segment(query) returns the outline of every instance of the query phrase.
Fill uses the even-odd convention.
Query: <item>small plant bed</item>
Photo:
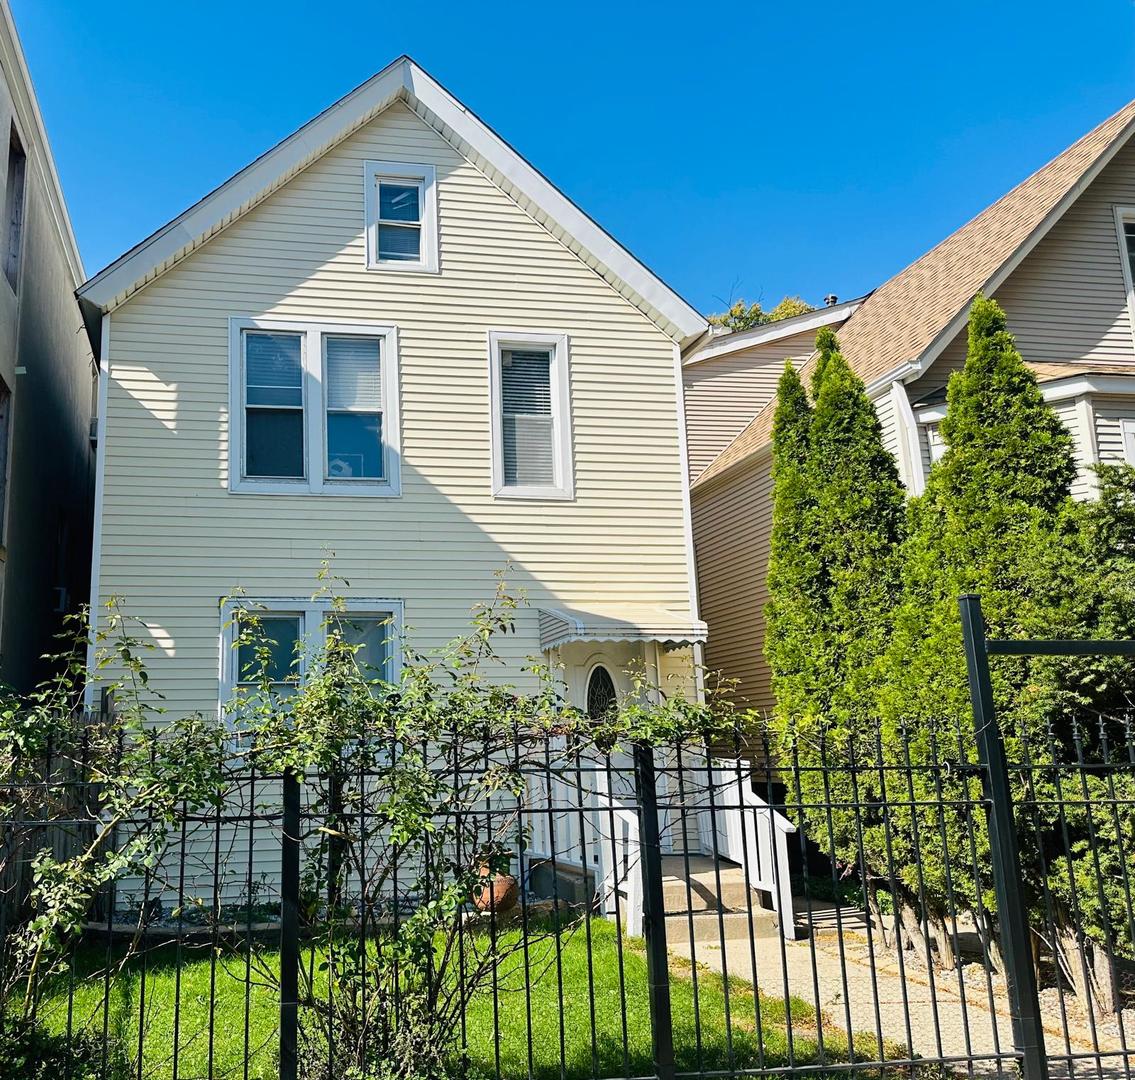
[[[42,998],[38,1016],[47,1032],[65,1037],[70,1015],[72,1033],[101,1034],[105,1022],[118,1056],[134,1063],[141,1047],[144,1078],[172,1078],[176,1028],[178,1076],[243,1076],[247,1057],[250,1080],[271,1080],[277,1073],[278,996],[257,971],[278,970],[278,952],[257,945],[213,955],[208,947],[164,942],[125,962],[111,954],[111,976],[107,977],[107,948],[85,945],[75,956],[72,975],[57,978]],[[496,989],[477,994],[466,1012],[464,1037],[472,1070],[501,1078],[543,1077],[641,1076],[653,1071],[645,951],[642,940],[619,938],[612,923],[596,919],[533,940],[526,962],[522,949],[511,954],[499,971]],[[729,980],[727,1026],[725,985],[719,975],[672,957],[670,987],[678,1071],[770,1068],[846,1060],[846,1041],[825,1037],[823,1059],[818,1048],[815,1010],[803,1000],[755,996],[747,981]],[[321,957],[305,952],[304,962],[320,967]],[[519,938],[520,929],[512,926],[498,936]]]

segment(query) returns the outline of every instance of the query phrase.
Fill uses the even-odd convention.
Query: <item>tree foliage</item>
[[[747,303],[742,299],[731,304],[727,312],[708,315],[708,322],[712,325],[724,327],[731,332],[739,332],[813,311],[816,309],[798,296],[790,296],[786,295],[771,309],[766,312],[760,302]]]
[[[924,494],[903,504],[895,470],[861,386],[848,370],[831,330],[819,332],[809,406],[796,374],[784,375],[774,432],[774,500],[767,649],[778,704],[772,724],[781,763],[797,785],[806,828],[823,850],[891,893],[896,930],[930,945],[921,928],[937,922],[939,947],[945,948],[947,912],[966,909],[993,949],[997,928],[980,783],[966,768],[978,761],[957,600],[965,592],[980,593],[989,632],[994,637],[1135,637],[1135,471],[1125,466],[1098,469],[1099,500],[1085,504],[1070,497],[1076,470],[1072,439],[1043,398],[994,301],[978,296],[970,313],[966,366],[950,378],[942,434],[947,450],[931,471]],[[1104,987],[1115,956],[1134,955],[1123,861],[1135,847],[1133,771],[1082,769],[1082,762],[1116,763],[1130,746],[1132,663],[1119,657],[998,658],[992,666],[995,706],[1010,759],[1031,766],[1015,773],[1019,836],[1035,927],[1078,989],[1092,987],[1093,1000],[1117,1001]]]
[[[884,446],[880,422],[861,382],[840,353],[836,336],[825,328],[817,337],[818,359],[811,382],[814,407],[809,406],[799,376],[789,367],[782,376],[774,429],[774,504],[766,646],[777,701],[772,730],[782,758],[794,761],[795,797],[812,808],[804,811],[814,829],[832,830],[828,837],[839,859],[853,862],[857,836],[853,812],[830,815],[822,805],[834,794],[819,766],[852,763],[877,724],[871,698],[875,666],[884,647],[898,586],[898,549],[904,524],[903,494],[895,464]],[[837,787],[850,775],[837,772]]]

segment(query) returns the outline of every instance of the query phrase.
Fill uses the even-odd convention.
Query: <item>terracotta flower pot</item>
[[[473,904],[480,911],[494,911],[499,914],[509,911],[516,905],[519,897],[519,883],[514,875],[506,873],[491,874],[489,866],[482,866],[479,870],[482,881],[473,888]]]

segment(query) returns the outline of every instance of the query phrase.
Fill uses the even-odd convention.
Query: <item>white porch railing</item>
[[[702,847],[707,852],[740,864],[750,888],[769,893],[783,936],[792,941],[795,935],[787,840],[788,835],[796,832],[796,826],[753,791],[748,768],[744,762],[714,758],[709,761],[709,771],[712,781],[714,808],[699,817]],[[716,824],[716,844],[711,830]]]
[[[550,858],[594,872],[599,913],[609,917],[621,916],[630,935],[641,936],[643,920],[643,893],[639,823],[629,759],[612,769],[594,768],[584,770],[577,785],[572,775],[529,780],[529,805],[554,811],[533,814],[527,859]],[[670,774],[675,765],[661,765],[658,778],[661,801],[669,804],[664,813],[670,823],[666,830],[676,851],[696,836],[702,853],[740,864],[749,888],[769,894],[783,936],[791,941],[795,936],[788,857],[788,835],[796,832],[796,826],[753,791],[747,763],[692,754],[693,761],[683,766],[689,779],[681,807],[677,806]],[[690,817],[697,829],[684,827]],[[676,843],[674,829],[683,834]],[[612,778],[619,790],[611,791]]]

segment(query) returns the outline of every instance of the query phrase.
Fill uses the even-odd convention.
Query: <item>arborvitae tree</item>
[[[806,405],[800,380],[786,373],[774,431],[775,490],[772,555],[769,578],[770,600],[769,658],[778,703],[772,725],[777,754],[785,764],[799,763],[788,798],[813,807],[802,812],[816,841],[840,863],[856,862],[857,832],[853,813],[829,812],[819,804],[840,798],[845,786],[858,783],[846,767],[872,751],[878,724],[872,708],[877,667],[888,640],[890,616],[896,602],[898,578],[897,548],[902,536],[904,494],[893,459],[884,446],[881,425],[861,380],[852,372],[829,329],[816,337],[820,356],[812,379],[815,407],[807,427],[806,453],[801,453],[800,431]],[[837,769],[825,778],[818,765]]]
[[[1049,831],[1031,846],[1048,854],[1043,865],[1031,869],[1045,872],[1054,904],[1039,905],[1033,921],[1082,1001],[1089,997],[1098,1013],[1114,1012],[1121,1004],[1116,960],[1135,961],[1135,931],[1130,916],[1132,881],[1129,868],[1135,845],[1135,775],[1130,767],[1134,681],[1132,660],[1124,656],[1045,657],[1036,663],[1032,682],[1051,689],[1046,705],[1048,730],[1038,756],[1055,762],[1064,778],[1057,790],[1057,772],[1041,772],[1029,792],[1040,805],[1032,828]],[[1135,639],[1135,469],[1126,465],[1097,466],[1098,499],[1068,504],[1062,516],[1058,542],[1039,551],[1038,583],[1045,591],[1044,620],[1033,628],[1029,636],[1077,639]]]
[[[1017,637],[1050,620],[1038,552],[1053,552],[1062,543],[1060,522],[1070,503],[1070,486],[1076,474],[1072,440],[1044,399],[1007,329],[1004,313],[994,301],[978,296],[971,310],[965,369],[951,376],[941,433],[948,449],[931,471],[925,493],[910,503],[909,532],[903,551],[903,599],[896,616],[894,639],[887,660],[888,674],[879,701],[886,754],[899,764],[908,756],[917,767],[977,760],[957,598],[964,592],[978,592],[994,637]],[[974,818],[949,804],[951,796],[973,799],[981,795],[975,781],[957,779],[957,770],[935,773],[919,768],[913,778],[914,794],[926,809],[894,809],[890,857],[910,895],[927,898],[926,918],[945,918],[950,893],[959,904],[978,906],[974,873],[951,873],[951,863],[969,862]],[[1044,711],[1045,687],[1030,679],[1031,663],[1006,659],[994,665],[995,703],[1011,752]],[[983,832],[975,830],[985,903],[989,904],[988,851]]]
[[[809,520],[813,504],[806,477],[812,409],[800,377],[791,363],[787,361],[779,384],[773,431],[773,516],[767,576],[769,599],[766,609],[765,653],[771,669],[773,689],[781,712],[797,716],[816,707],[817,686],[810,673],[811,635],[818,621],[817,610],[823,603],[817,561],[809,540]]]

